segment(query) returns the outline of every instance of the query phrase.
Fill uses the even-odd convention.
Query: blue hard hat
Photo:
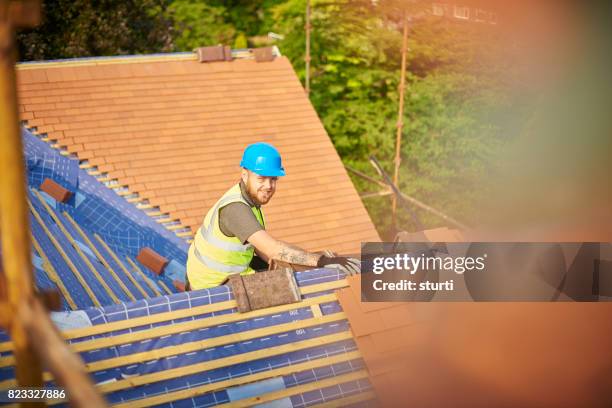
[[[259,175],[272,177],[277,176],[285,176],[285,172],[282,166],[281,157],[277,149],[270,144],[263,142],[259,142],[250,145],[245,149],[240,166],[254,172]]]

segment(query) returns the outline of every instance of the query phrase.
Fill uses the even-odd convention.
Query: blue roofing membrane
[[[206,347],[206,342],[229,335],[314,318],[309,305],[286,311],[220,324],[209,325],[205,322],[212,317],[239,313],[234,308],[94,335],[73,339],[71,343],[76,344],[102,338],[111,338],[129,333],[134,337],[137,333],[171,326],[172,332],[158,330],[153,337],[102,348],[91,347],[80,355],[91,368],[97,363],[105,362],[105,368],[91,373],[97,384],[121,384],[116,391],[107,393],[106,397],[112,405],[175,392],[221,381],[342,354],[356,350],[356,345],[350,338],[257,359],[247,358],[243,362],[182,375],[180,371],[170,378],[148,384],[133,386],[124,380],[141,378],[174,369],[188,369],[196,364],[229,358],[260,350],[273,350],[280,346],[348,331],[349,327],[346,319],[244,340],[229,340],[217,346]],[[182,293],[85,310],[91,326],[188,309],[233,300],[233,294],[227,285],[210,289]],[[286,389],[363,369],[365,364],[359,357],[342,362],[300,371],[288,375],[278,376],[275,381],[251,384],[250,390],[239,387],[210,392],[196,397],[174,401],[159,405],[168,407],[187,406],[206,407],[230,402],[237,399],[281,389]],[[367,379],[361,379],[289,396],[284,399],[284,406],[304,407],[359,393],[371,388]],[[300,287],[343,279],[342,273],[336,270],[319,269],[295,274]],[[177,352],[162,358],[140,358],[135,362],[125,365],[116,360],[114,364],[109,361],[139,353],[192,344],[201,345],[188,353]],[[337,301],[321,303],[322,316],[329,316],[342,311]],[[2,367],[0,371],[0,382],[14,377],[14,367]],[[200,321],[202,328],[182,331],[180,325]],[[320,292],[307,296],[315,298],[326,293]]]
[[[100,282],[101,279],[109,286],[113,295],[121,301],[128,301],[144,297],[152,297],[165,292],[159,284],[162,280],[167,288],[173,288],[173,280],[184,281],[187,244],[170,231],[80,168],[77,160],[64,156],[24,128],[22,132],[29,190],[27,197],[43,223],[32,213],[31,226],[34,237],[73,297],[78,308],[116,303]],[[148,247],[170,260],[169,276],[155,276],[142,265],[138,265],[145,275],[133,271],[127,257],[136,262],[135,258],[143,247]],[[47,177],[74,193],[66,203],[57,202],[37,189]],[[65,259],[64,254],[73,263],[90,287],[96,299],[86,293],[85,289]],[[120,283],[111,275],[94,253],[96,251],[102,255],[105,261],[118,276]],[[73,218],[90,242],[85,242],[69,218]],[[95,235],[99,236],[116,256],[119,261],[96,239]],[[77,251],[75,244],[90,262],[93,270]],[[53,214],[68,232],[68,237],[53,218]],[[53,236],[60,246],[61,252],[56,246],[49,235]],[[124,273],[125,269],[132,270],[132,279]],[[129,291],[121,288],[121,282]],[[97,272],[103,279],[95,277]]]
[[[303,296],[309,302],[319,303],[322,322],[309,305],[296,304],[283,310],[242,315],[232,305],[233,294],[228,286],[189,292],[173,293],[172,279],[183,279],[187,245],[172,233],[79,168],[77,161],[63,156],[25,129],[23,135],[28,176],[28,200],[31,206],[31,230],[36,244],[32,251],[36,285],[42,289],[58,289],[58,277],[65,289],[62,299],[64,312],[52,313],[52,319],[64,330],[88,330],[85,334],[68,336],[91,371],[92,377],[111,404],[132,404],[142,399],[163,396],[166,401],[152,400],[151,405],[167,407],[208,407],[283,390],[364,370],[363,360],[356,354],[340,359],[333,365],[324,359],[356,351],[356,346],[349,333],[349,326],[337,301],[316,299],[332,291],[324,290]],[[286,393],[283,397],[262,405],[268,407],[305,407],[360,393],[372,388],[366,376],[326,386]],[[171,260],[170,277],[153,275],[141,265],[142,273],[134,269],[130,263],[145,245]],[[343,274],[336,269],[318,269],[295,274],[298,285],[304,287],[344,279]],[[247,376],[318,360],[316,367],[284,371],[283,375],[260,375],[258,380],[229,387],[213,387],[214,383]],[[59,203],[37,189],[47,177],[76,193],[66,204]],[[14,379],[15,374],[9,350],[0,353],[0,389]],[[207,391],[191,392],[189,397],[176,393],[208,385]],[[125,321],[124,327],[101,330],[108,324],[121,324]],[[179,312],[181,317],[165,317],[167,312]],[[252,330],[266,330],[270,329],[267,334],[253,334]],[[0,343],[9,337],[0,331]],[[299,322],[285,330],[281,325]],[[191,312],[204,305],[207,311]],[[151,318],[134,323],[143,316]],[[139,401],[145,407],[150,401]],[[102,328],[89,335],[97,327]]]

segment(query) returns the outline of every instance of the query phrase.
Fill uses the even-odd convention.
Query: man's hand
[[[344,272],[348,276],[359,274],[361,273],[361,265],[359,260],[354,258],[343,257],[339,256],[331,257],[324,255],[319,260],[316,267],[336,267]]]

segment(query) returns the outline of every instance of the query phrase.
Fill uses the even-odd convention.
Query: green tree
[[[460,25],[430,17],[423,13],[424,1],[411,4],[410,12],[417,16],[410,24],[408,77],[401,156],[399,189],[459,219],[474,220],[473,210],[481,197],[488,191],[484,182],[492,164],[492,157],[503,145],[503,138],[493,117],[510,102],[503,98],[506,92],[498,81],[498,70],[504,68],[495,59],[495,50],[491,48],[492,41],[483,40],[483,29],[487,31],[484,39],[490,39],[492,33],[489,27],[466,24]],[[388,173],[392,174],[397,116],[403,11],[401,3],[381,2],[376,7],[369,1],[314,1],[312,5],[312,60],[311,99],[345,164],[378,178],[368,160],[370,154],[374,154],[382,163]],[[305,0],[290,0],[274,8],[278,30],[286,36],[279,46],[283,53],[290,58],[300,77],[304,79],[304,20]],[[368,199],[364,201],[381,235],[391,237],[394,232],[390,222],[390,197]],[[416,228],[407,211],[401,210],[398,217],[399,228],[410,230]],[[415,209],[427,228],[442,224],[441,220]],[[356,177],[352,178],[359,191],[377,191],[379,187]],[[479,65],[472,62],[482,60],[483,55],[490,58]]]
[[[277,5],[285,2],[287,0],[207,0],[209,4],[216,7],[224,7],[227,11],[226,22],[234,27],[236,31],[244,33],[247,37],[263,35],[270,31],[273,24],[271,9]]]
[[[173,21],[173,25],[175,48],[178,51],[190,51],[198,47],[222,44],[232,44],[236,33],[236,30],[234,26],[226,22],[228,15],[227,9],[221,5],[213,5],[208,2],[193,0],[174,0],[168,8],[168,17]]]
[[[94,2],[83,0],[47,0],[42,3],[43,23],[34,29],[21,31],[16,35],[21,60],[42,60],[77,57],[133,54],[170,51],[172,47],[171,32],[171,23],[166,16],[167,0],[128,0],[120,2],[109,0],[102,0]]]

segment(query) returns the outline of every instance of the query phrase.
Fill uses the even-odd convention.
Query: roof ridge
[[[170,53],[136,54],[130,55],[100,56],[82,57],[50,60],[38,61],[25,61],[16,63],[16,69],[21,70],[73,66],[89,66],[128,63],[143,63],[167,61],[181,61],[198,60],[197,52],[172,52]],[[253,58],[250,47],[245,49],[231,49],[233,59],[249,59]],[[280,58],[281,54],[277,46],[274,46],[274,54]]]
[[[159,61],[196,60],[198,56],[192,52],[178,52],[174,53],[166,53],[144,54],[105,56],[82,57],[50,60],[38,61],[29,61],[19,62],[15,65],[17,69],[27,69],[46,68],[58,66],[67,66],[98,65],[122,63],[147,62]]]

